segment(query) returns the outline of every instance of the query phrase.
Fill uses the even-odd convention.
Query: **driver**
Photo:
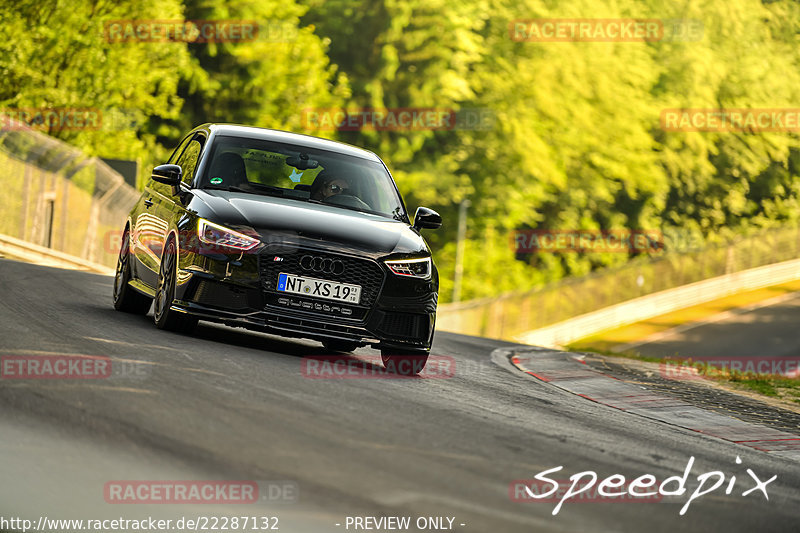
[[[329,176],[327,174],[319,177],[323,179],[315,181],[315,186],[311,194],[312,199],[320,201],[325,201],[331,197],[341,194],[350,194],[350,185],[347,180],[339,177]]]

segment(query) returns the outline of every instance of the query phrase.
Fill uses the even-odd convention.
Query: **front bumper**
[[[345,341],[382,348],[430,349],[435,325],[438,286],[432,280],[398,279],[377,261],[356,257],[352,260],[374,264],[369,272],[363,269],[344,282],[360,282],[368,298],[362,298],[362,305],[351,305],[293,294],[279,293],[274,289],[272,276],[279,271],[291,271],[296,257],[287,257],[273,265],[264,266],[265,260],[272,260],[273,255],[262,254],[235,258],[195,256],[181,264],[173,310],[191,314],[201,319],[291,337]]]

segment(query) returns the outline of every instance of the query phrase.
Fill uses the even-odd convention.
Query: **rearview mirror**
[[[291,166],[299,170],[303,171],[316,168],[319,166],[319,162],[315,160],[309,158],[308,154],[302,153],[295,157],[288,157],[286,160],[286,164]]]
[[[418,207],[415,214],[413,228],[420,229],[426,228],[431,229],[435,229],[440,227],[442,223],[442,218],[438,213],[431,209],[424,207]]]
[[[182,170],[179,165],[171,164],[162,164],[154,168],[152,172],[152,178],[154,181],[175,187],[179,185],[181,180]]]

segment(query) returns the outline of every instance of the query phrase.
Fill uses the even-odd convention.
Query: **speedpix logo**
[[[659,501],[664,497],[678,497],[686,494],[695,460],[693,455],[688,461],[682,475],[671,476],[659,483],[653,474],[644,474],[630,481],[620,474],[616,474],[600,479],[597,473],[591,470],[576,473],[569,477],[569,487],[564,490],[564,482],[548,477],[564,468],[560,466],[545,470],[535,475],[533,480],[514,480],[509,487],[509,496],[513,502],[557,502],[551,514],[557,515],[566,501],[592,501],[618,498],[622,501]],[[767,486],[778,478],[776,474],[766,480],[748,467],[745,472],[748,477],[740,476],[743,480],[734,475],[727,476],[724,472],[718,470],[701,473],[696,476],[697,484],[679,512],[681,516],[685,514],[692,503],[702,497],[722,489],[727,496],[737,490],[742,497],[760,493],[765,499],[769,500]],[[737,465],[743,464],[741,459],[738,455],[735,461]],[[596,494],[590,493],[596,487]]]

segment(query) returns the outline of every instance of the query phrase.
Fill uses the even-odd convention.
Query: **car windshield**
[[[207,164],[197,186],[204,189],[216,189],[277,196],[298,200],[318,203],[400,219],[404,213],[401,201],[391,177],[381,163],[345,154],[264,140],[230,136],[216,136]]]

